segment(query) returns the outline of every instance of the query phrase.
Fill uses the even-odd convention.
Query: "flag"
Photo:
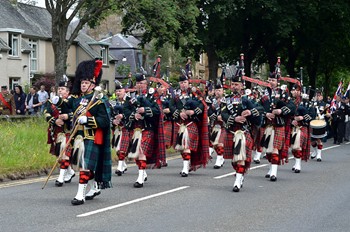
[[[344,95],[345,98],[349,98],[350,92],[350,81],[348,85],[348,86]]]
[[[338,95],[341,95],[342,84],[343,84],[341,80],[338,85],[337,91],[336,91],[330,105],[331,114],[332,112],[333,114],[336,109],[336,99]]]

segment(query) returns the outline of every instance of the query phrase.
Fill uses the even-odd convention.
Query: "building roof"
[[[38,38],[46,40],[50,40],[52,38],[51,15],[47,10],[48,9],[22,3],[13,4],[8,0],[0,0],[0,13],[1,17],[0,22],[0,30],[5,31],[7,30],[12,31],[23,31],[22,35],[26,37]],[[80,31],[77,37],[74,41],[89,55],[93,58],[97,58],[101,55],[93,49],[90,45],[95,45],[99,44],[104,45],[109,45],[103,42],[100,43],[89,36],[82,31]],[[22,39],[21,42],[21,48],[22,52],[30,52],[31,50],[29,44]],[[4,40],[0,40],[0,50],[10,50],[10,48]],[[75,26],[76,26],[76,22],[73,22],[68,29],[67,36],[73,31]],[[109,61],[116,60],[115,57],[109,55]]]
[[[140,44],[140,40],[131,35],[123,35],[118,33],[118,34],[111,36],[105,39],[101,40],[101,42],[105,42],[111,44],[110,47],[112,49],[141,49],[139,45]]]
[[[33,50],[29,44],[23,39],[21,39],[21,51],[27,53],[29,53]]]
[[[92,49],[93,48],[89,45],[110,45],[104,42],[98,42],[88,35],[80,31],[77,36],[76,41],[78,41],[79,46],[93,58],[101,58],[101,56],[96,50]],[[113,61],[117,60],[113,55],[109,54],[109,61]]]
[[[49,12],[44,8],[38,7],[31,5],[21,3],[13,4],[8,0],[0,0],[0,13],[1,17],[0,24],[0,28],[4,28],[19,29],[24,30],[23,34],[29,37],[51,38],[51,16]]]
[[[9,51],[11,49],[4,40],[0,38],[0,51]]]

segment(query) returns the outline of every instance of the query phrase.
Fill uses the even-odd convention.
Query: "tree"
[[[195,36],[197,30],[196,21],[199,11],[195,4],[197,0],[122,0],[124,1],[119,1],[118,8],[125,12],[122,22],[123,28],[123,33],[129,34],[142,33],[142,41],[141,45],[148,43],[155,39],[155,47],[160,48],[164,43],[169,43],[175,46],[175,49],[181,48],[188,53],[186,56],[192,55],[194,45],[199,42]]]
[[[45,0],[46,8],[52,16],[52,43],[54,54],[56,84],[66,72],[66,66],[68,50],[81,29],[87,22],[92,27],[98,25],[99,21],[106,17],[109,13],[114,11],[116,0],[101,0],[97,1],[91,0]],[[71,31],[69,30],[70,24],[74,19],[76,17],[80,18],[78,24]],[[71,14],[67,13],[72,10]]]

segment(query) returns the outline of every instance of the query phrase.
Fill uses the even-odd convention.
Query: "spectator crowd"
[[[34,86],[30,87],[29,92],[25,93],[21,85],[16,85],[13,90],[9,90],[7,86],[1,86],[0,99],[0,115],[6,115],[10,116],[17,115],[42,115],[45,109],[46,104],[51,96],[53,97],[57,95],[56,89],[55,87],[51,88],[50,94],[45,90],[45,86],[41,85],[39,90]]]

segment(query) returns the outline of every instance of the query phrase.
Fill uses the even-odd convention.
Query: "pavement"
[[[229,161],[220,169],[213,169],[214,161],[209,163],[207,167],[190,173],[186,178],[180,177],[179,173],[182,167],[182,161],[180,156],[169,157],[167,168],[147,170],[148,178],[143,188],[137,189],[132,186],[137,178],[137,168],[130,165],[126,173],[120,177],[114,174],[112,178],[113,188],[104,190],[95,199],[80,206],[72,206],[70,202],[76,194],[78,178],[74,178],[72,182],[59,188],[54,185],[55,178],[51,179],[45,189],[41,189],[44,178],[34,178],[0,184],[0,219],[1,231],[98,231],[168,231],[172,232],[193,231],[315,231],[348,231],[350,227],[350,171],[349,167],[350,157],[349,143],[334,145],[329,142],[325,144],[322,162],[311,160],[302,163],[302,172],[297,174],[291,171],[294,162],[292,157],[288,164],[278,167],[278,181],[272,182],[264,177],[268,169],[268,163],[264,158],[259,166],[254,164],[245,178],[244,186],[239,193],[232,192],[234,180],[234,171]]]

